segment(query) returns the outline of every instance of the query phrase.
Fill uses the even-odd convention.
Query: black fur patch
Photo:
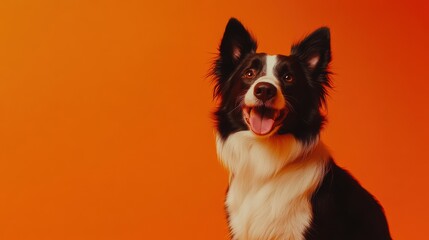
[[[310,240],[386,240],[391,239],[387,222],[383,209],[370,193],[368,193],[345,169],[338,167],[333,161],[328,165],[328,170],[321,185],[312,197],[313,220],[311,226],[307,231],[305,239]]]

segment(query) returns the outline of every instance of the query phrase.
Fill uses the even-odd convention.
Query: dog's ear
[[[313,80],[324,82],[328,81],[328,69],[331,58],[330,36],[330,32],[329,28],[325,27],[321,27],[296,44],[292,45],[291,52],[291,56],[296,56],[299,60],[303,62],[309,71],[310,75]]]
[[[245,28],[240,21],[232,17],[227,24],[219,49],[219,53],[222,60],[225,64],[236,64],[248,54],[248,53],[255,52],[257,47],[257,43],[256,42],[251,35]]]
[[[234,18],[231,18],[228,22],[226,26],[224,34],[219,47],[219,54],[214,62],[211,74],[214,76],[217,81],[214,91],[214,96],[219,96],[225,87],[226,89],[225,83],[239,63],[244,59],[247,54],[256,52],[257,47],[257,43],[256,41],[241,23],[241,22]]]

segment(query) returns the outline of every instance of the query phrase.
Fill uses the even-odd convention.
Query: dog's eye
[[[255,77],[256,73],[255,69],[249,68],[251,69],[247,69],[243,75],[244,78],[253,79]]]
[[[282,80],[288,83],[292,83],[294,80],[293,76],[291,74],[287,73],[282,76]]]

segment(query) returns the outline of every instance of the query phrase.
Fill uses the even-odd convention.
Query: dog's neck
[[[278,135],[274,135],[267,137],[259,137],[249,131],[241,131],[232,134],[224,140],[217,135],[217,153],[219,158],[223,164],[229,171],[232,176],[247,174],[246,179],[261,180],[272,177],[281,172],[286,168],[293,168],[309,164],[315,159],[311,156],[317,155],[318,159],[322,158],[326,160],[329,158],[329,153],[323,143],[319,142],[319,138],[315,138],[310,144],[306,144],[299,141],[291,134]]]

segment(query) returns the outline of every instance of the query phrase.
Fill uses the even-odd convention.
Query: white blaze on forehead
[[[267,55],[266,58],[266,76],[269,76],[274,77],[274,73],[275,67],[277,64],[277,55]]]
[[[246,106],[256,106],[259,101],[254,94],[254,89],[256,84],[260,82],[265,82],[273,84],[277,90],[277,97],[276,97],[269,101],[268,105],[273,108],[278,109],[283,109],[286,103],[284,97],[283,99],[279,81],[274,74],[277,63],[277,55],[267,55],[265,65],[265,75],[263,75],[254,82],[248,90],[245,95],[244,102]]]

